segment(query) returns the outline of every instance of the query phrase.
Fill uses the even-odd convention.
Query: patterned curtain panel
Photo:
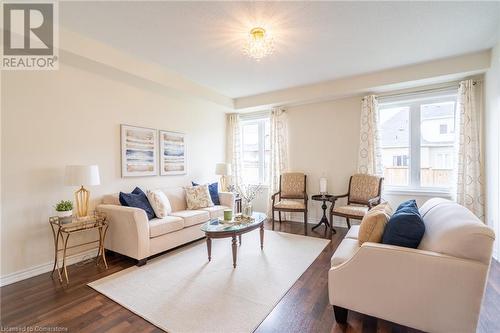
[[[481,134],[482,94],[482,83],[471,80],[461,81],[459,87],[457,105],[457,113],[459,128],[457,172],[456,197],[456,201],[469,209],[479,218],[484,221],[484,194],[483,165],[481,147]]]
[[[241,158],[242,148],[241,134],[240,123],[240,118],[239,114],[228,114],[227,116],[226,157],[227,163],[230,163],[232,166],[232,184],[237,185],[241,183],[242,177],[242,156]]]
[[[378,128],[378,103],[375,95],[371,95],[363,97],[362,102],[362,106],[360,124],[360,141],[358,157],[358,172],[364,174],[369,174],[382,176],[382,159],[380,147],[380,142]]]
[[[270,147],[271,151],[269,173],[269,197],[278,191],[279,187],[279,182],[280,174],[288,170],[288,135],[287,116],[284,109],[280,108],[276,108],[271,111],[270,126]],[[268,215],[271,216],[271,204],[269,201],[268,208]]]

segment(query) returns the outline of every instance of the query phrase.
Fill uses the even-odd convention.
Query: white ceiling
[[[157,2],[60,2],[60,22],[64,27],[118,48],[144,60],[159,64],[202,85],[209,87],[229,97],[235,98],[396,67],[487,49],[493,46],[498,38],[500,21],[500,2]],[[258,63],[242,54],[241,49],[246,32],[254,25],[264,25],[275,37],[276,53]]]

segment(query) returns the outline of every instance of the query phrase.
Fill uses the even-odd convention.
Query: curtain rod
[[[455,82],[445,85],[434,88],[429,88],[417,90],[398,93],[389,93],[374,95],[378,98],[390,98],[394,97],[407,96],[417,95],[429,92],[433,92],[448,91],[452,89],[458,89],[460,84],[460,82]],[[475,85],[482,82],[482,80],[473,80],[473,85]]]

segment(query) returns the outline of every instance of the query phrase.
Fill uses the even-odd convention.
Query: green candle
[[[224,210],[224,219],[225,221],[229,221],[232,220],[233,211],[231,209],[228,209]]]

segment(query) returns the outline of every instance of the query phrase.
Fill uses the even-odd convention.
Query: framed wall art
[[[158,131],[154,129],[133,126],[125,125],[121,125],[121,153],[122,177],[153,176],[158,175]]]
[[[159,130],[160,141],[160,175],[181,175],[187,173],[187,158],[186,151],[187,147],[186,142],[186,134],[182,133]]]

